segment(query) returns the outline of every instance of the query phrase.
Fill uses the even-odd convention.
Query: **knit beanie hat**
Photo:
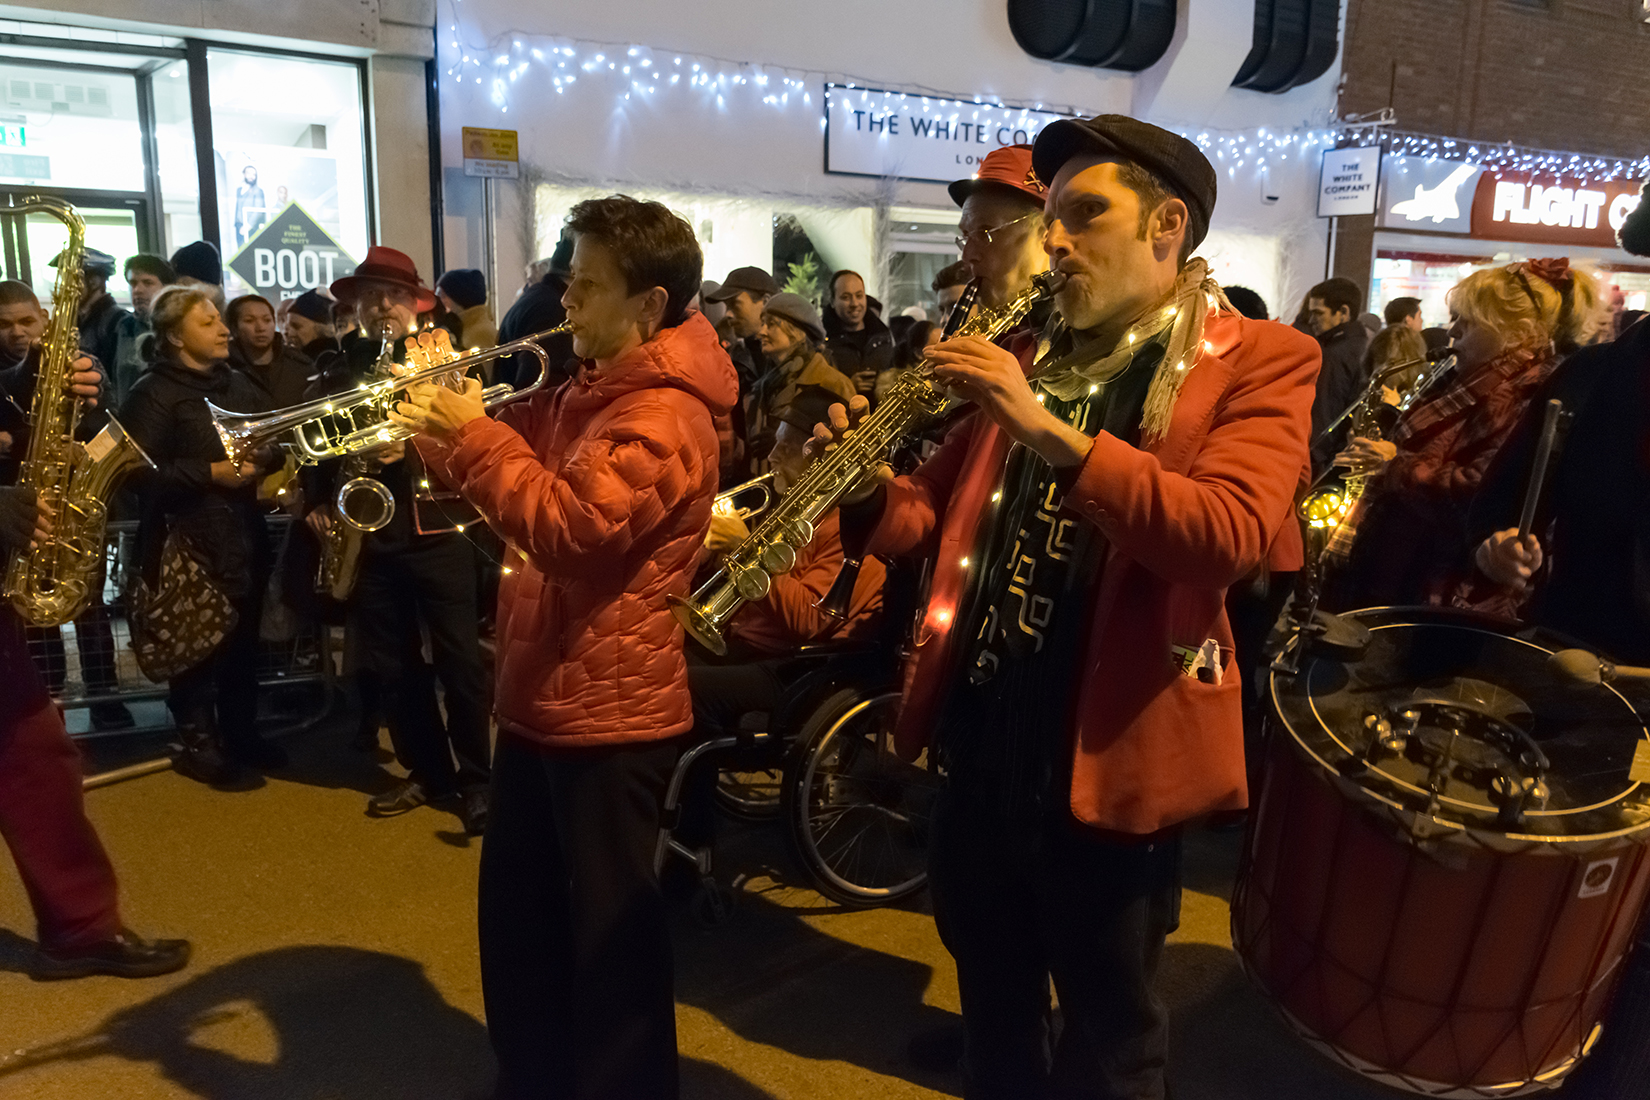
[[[487,295],[485,277],[479,269],[452,269],[443,274],[437,283],[435,288],[438,292],[446,294],[461,309],[468,309],[484,303]]]
[[[179,277],[192,278],[204,283],[222,286],[223,280],[220,255],[216,247],[209,242],[202,240],[187,245],[177,250],[170,259],[171,265]]]
[[[294,299],[290,311],[315,323],[332,324],[334,319],[334,300],[317,290],[312,289]]]

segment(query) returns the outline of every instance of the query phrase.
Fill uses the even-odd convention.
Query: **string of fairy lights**
[[[457,14],[464,0],[450,0],[452,15],[446,33],[449,60],[442,77],[447,84],[480,84],[506,123],[512,107],[530,101],[536,111],[554,110],[554,100],[582,82],[609,89],[618,103],[658,103],[673,96],[694,96],[702,109],[771,111],[808,117],[822,130],[826,125],[826,84],[852,92],[864,106],[927,112],[954,122],[966,111],[972,124],[1023,126],[1035,111],[1067,116],[1091,113],[1071,104],[1012,103],[990,95],[964,94],[917,86],[886,90],[862,78],[630,44],[616,44],[503,30],[479,46],[467,42]],[[1377,146],[1388,156],[1466,162],[1495,173],[1530,173],[1589,183],[1650,178],[1650,157],[1620,158],[1473,141],[1397,130],[1385,125],[1335,122],[1289,129],[1266,125],[1244,130],[1176,130],[1205,150],[1215,165],[1233,177],[1241,169],[1259,170],[1315,162],[1324,149]]]

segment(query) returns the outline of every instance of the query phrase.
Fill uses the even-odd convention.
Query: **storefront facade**
[[[822,291],[832,269],[860,270],[887,315],[929,303],[932,274],[956,259],[956,209],[944,189],[997,145],[1030,139],[1055,117],[1113,112],[1133,114],[1202,138],[1220,172],[1221,193],[1205,254],[1223,281],[1250,284],[1279,309],[1322,276],[1327,228],[1312,216],[1319,150],[1307,147],[1306,131],[1333,116],[1335,72],[1281,96],[1229,88],[1248,51],[1249,24],[1213,0],[1192,0],[1176,43],[1158,64],[1138,74],[1040,62],[1016,47],[1000,0],[968,0],[938,13],[931,5],[853,0],[797,18],[779,17],[734,1],[548,8],[518,0],[471,0],[442,12],[437,30],[445,213],[444,246],[449,266],[493,266],[505,305],[522,283],[524,265],[551,252],[568,208],[582,198],[619,191],[668,203],[696,226],[711,279],[747,263],[768,269],[793,289]],[[519,133],[521,179],[495,181],[493,202],[463,170],[462,128],[511,128]]]
[[[1427,324],[1447,324],[1446,291],[1478,266],[1562,255],[1597,272],[1618,308],[1644,310],[1650,291],[1650,265],[1616,247],[1615,232],[1638,203],[1641,180],[1493,170],[1465,161],[1387,155],[1382,162],[1370,280],[1371,308],[1378,311],[1394,297],[1419,297]]]
[[[178,25],[178,5],[138,0],[123,5],[75,4],[76,11],[0,8],[0,206],[35,193],[67,199],[87,221],[87,244],[122,259],[141,251],[167,256],[184,244],[206,239],[220,249],[226,293],[290,297],[348,273],[372,242],[395,243],[433,269],[427,64],[434,51],[430,19],[397,23],[388,11],[368,23],[320,0],[295,2],[277,16],[236,1],[200,11],[204,25]],[[32,215],[24,227],[7,218],[0,244],[0,267],[49,295],[54,273],[40,261],[61,247],[61,223]],[[127,290],[118,270],[110,291],[125,302]],[[386,158],[377,133],[396,134]],[[420,139],[408,151],[406,132]]]

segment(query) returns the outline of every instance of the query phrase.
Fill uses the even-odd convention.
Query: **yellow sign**
[[[514,130],[463,127],[463,155],[466,175],[505,178],[519,178],[518,132]]]

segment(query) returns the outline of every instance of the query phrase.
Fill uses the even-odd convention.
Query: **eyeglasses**
[[[959,251],[964,250],[972,240],[981,239],[987,245],[993,244],[996,235],[1016,225],[1033,218],[1041,216],[1042,211],[1032,211],[1007,223],[994,227],[976,230],[970,233],[954,237],[955,243]]]

